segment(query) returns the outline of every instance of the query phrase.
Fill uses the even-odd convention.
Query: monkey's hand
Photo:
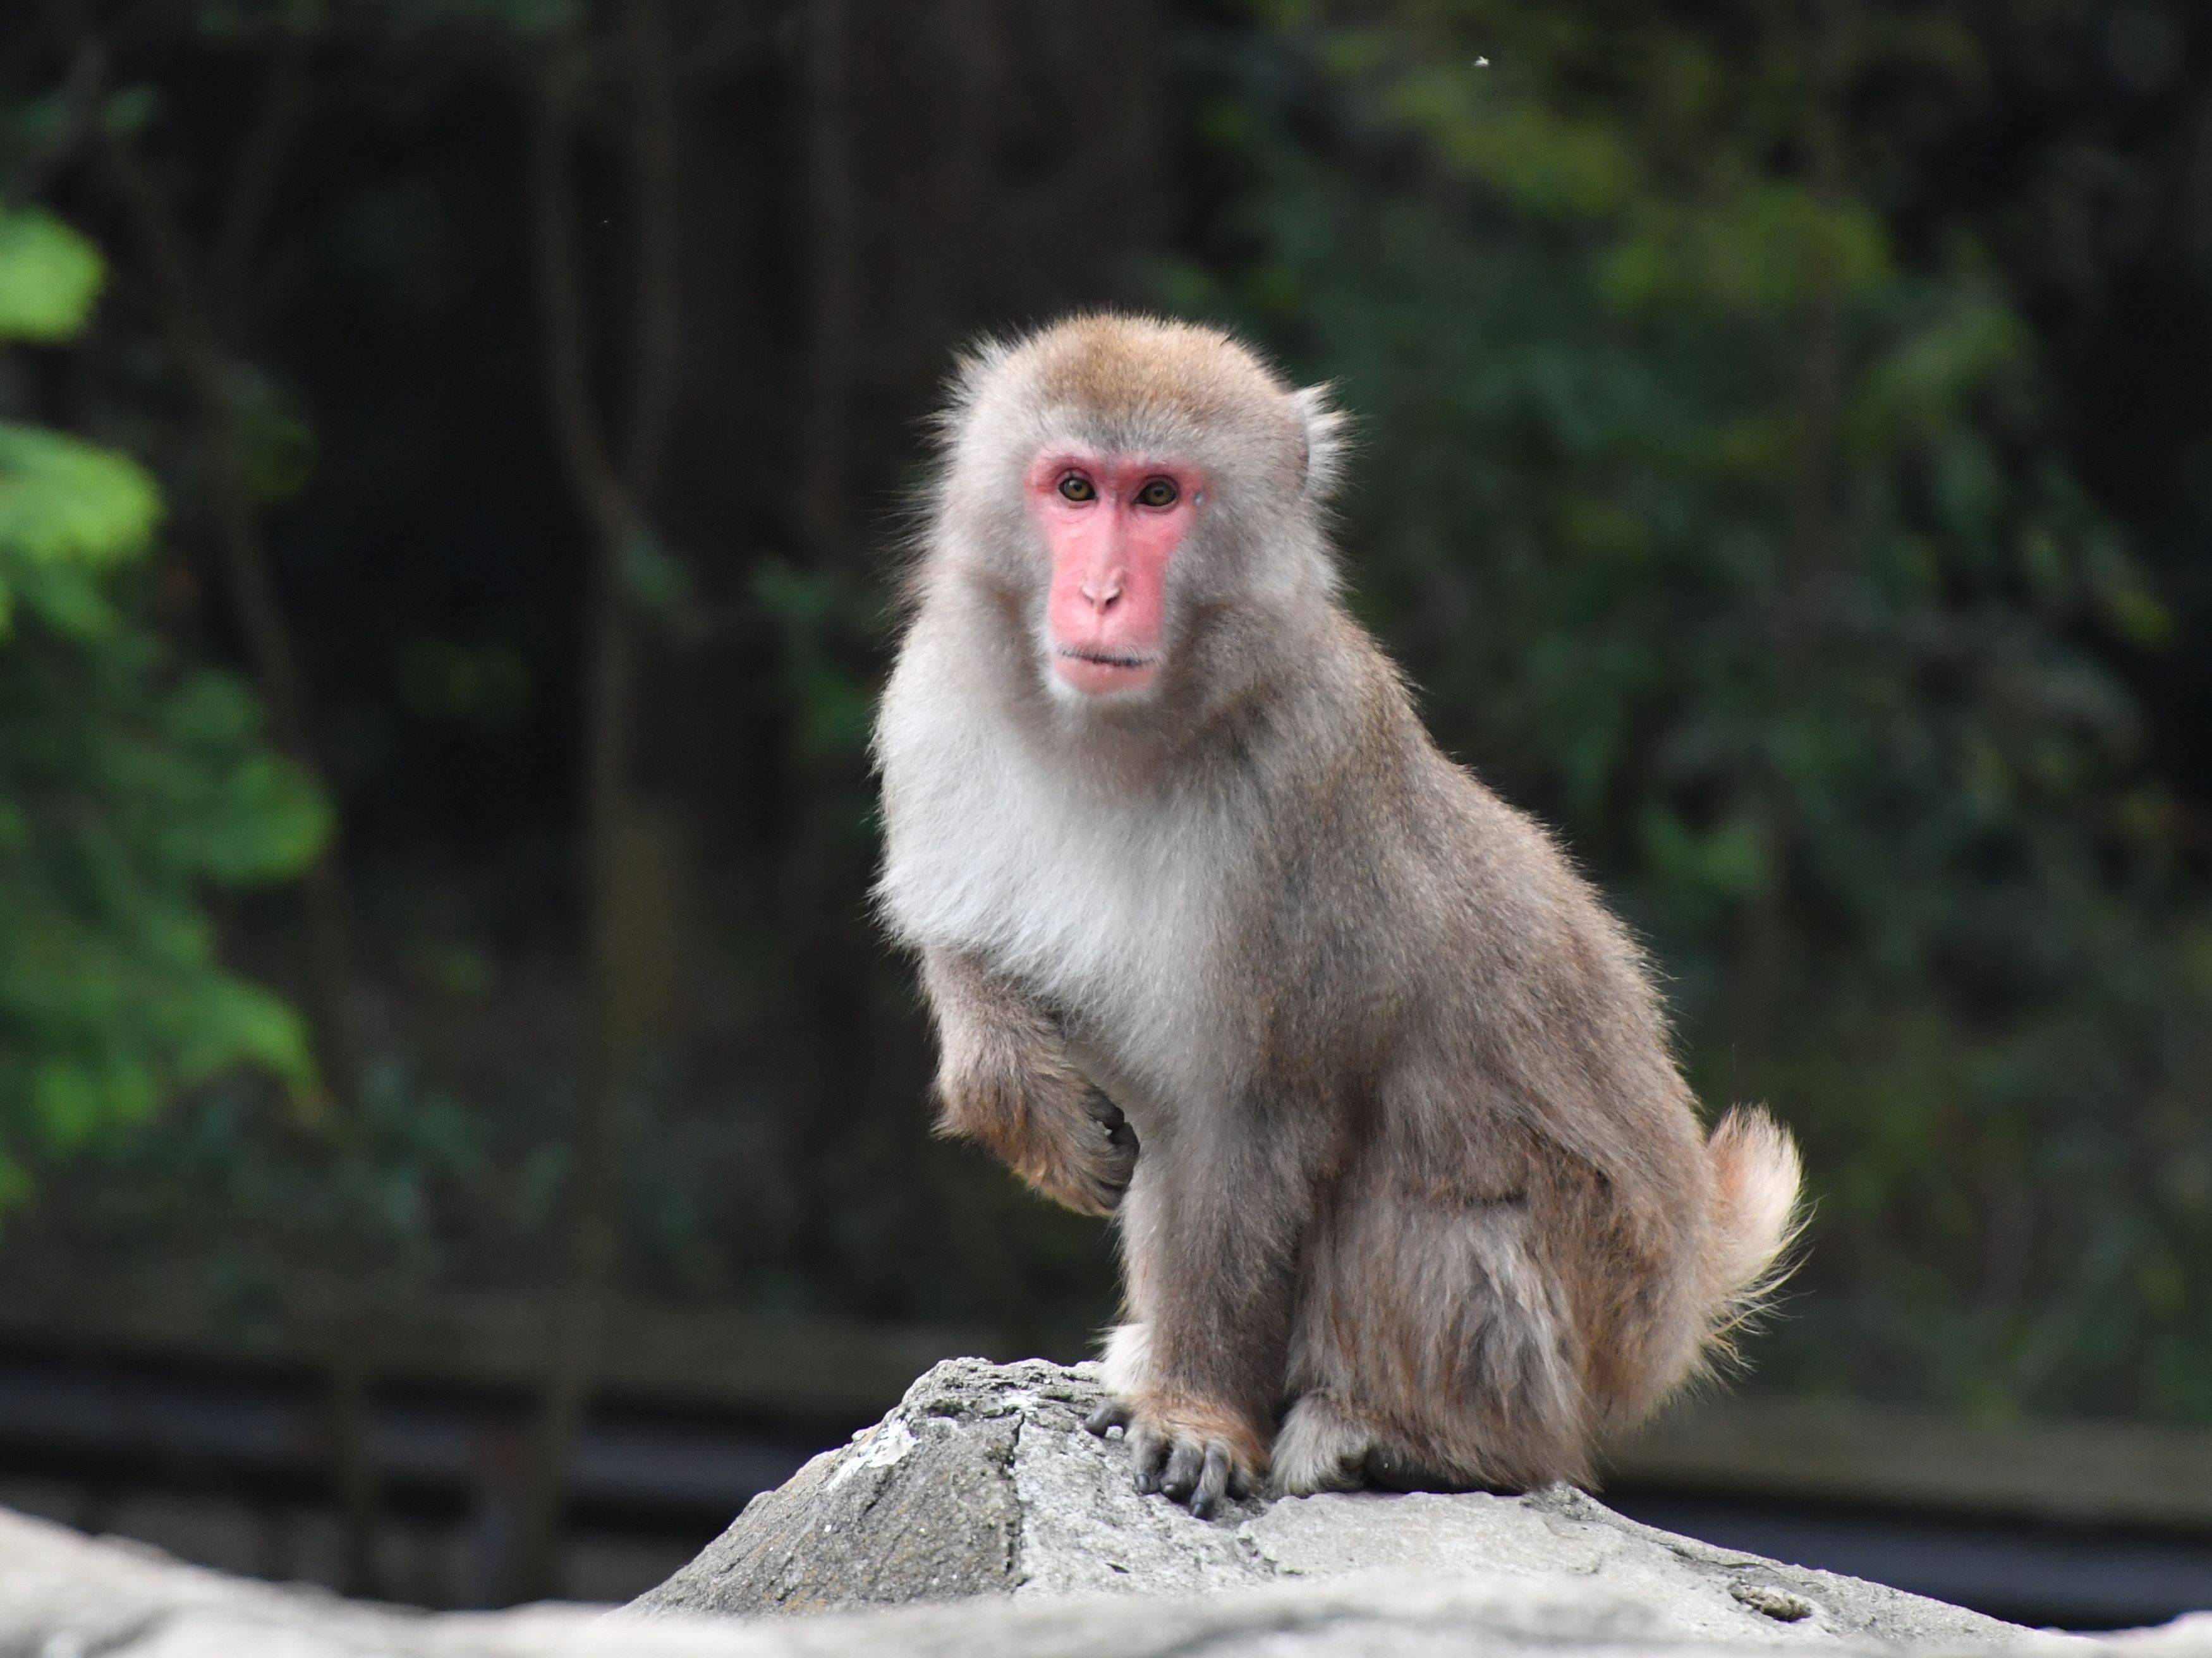
[[[1228,1497],[1243,1497],[1257,1487],[1267,1464],[1265,1438],[1254,1424],[1235,1411],[1194,1400],[1152,1395],[1132,1400],[1111,1399],[1086,1419],[1085,1427],[1102,1436],[1116,1425],[1126,1429],[1135,1486],[1139,1493],[1160,1492],[1187,1505],[1196,1518],[1211,1518]]]
[[[1139,1152],[1138,1139],[1121,1113],[1074,1065],[1060,1026],[1050,1013],[1014,982],[986,969],[978,960],[956,951],[929,951],[923,957],[923,978],[939,1028],[941,1059],[937,1084],[942,1133],[979,1139],[1035,1187],[1072,1209],[1103,1217],[1116,1209],[1133,1176]]]
[[[1133,1175],[1139,1150],[1137,1136],[1120,1108],[1073,1068],[1055,1041],[1000,1041],[960,1055],[948,1052],[939,1081],[944,1132],[978,1138],[1035,1188],[1078,1212],[1108,1216],[1118,1206]]]

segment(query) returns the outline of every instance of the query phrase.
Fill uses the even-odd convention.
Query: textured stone
[[[724,1537],[643,1602],[644,1612],[550,1606],[495,1614],[423,1616],[231,1578],[0,1511],[0,1658],[1749,1658],[1783,1648],[2027,1658],[2212,1658],[2212,1622],[2198,1618],[2099,1643],[2038,1633],[1855,1580],[1780,1565],[1644,1527],[1564,1487],[1522,1497],[1356,1495],[1242,1503],[1211,1522],[1129,1487],[1125,1448],[1081,1430],[1099,1388],[1091,1369],[955,1361],[926,1374],[888,1418],[752,1503]]]
[[[1095,1591],[1165,1596],[1301,1579],[1334,1579],[1382,1571],[1448,1578],[1457,1588],[1506,1600],[1541,1588],[1635,1609],[1650,1634],[1669,1639],[1782,1645],[1930,1644],[1959,1650],[2015,1643],[2026,1632],[1982,1615],[1857,1580],[1778,1564],[1644,1527],[1564,1485],[1526,1496],[1360,1493],[1240,1503],[1206,1522],[1163,1498],[1134,1492],[1122,1442],[1088,1435],[1080,1420],[1103,1397],[1096,1367],[952,1360],[933,1368],[882,1423],[812,1464],[782,1491],[758,1500],[694,1563],[639,1603],[643,1609],[745,1616],[918,1599],[917,1547],[974,1558],[955,1593],[999,1592],[1023,1597]]]
[[[1103,1398],[1093,1365],[1065,1368],[1037,1360],[1000,1367],[978,1360],[949,1360],[928,1371],[883,1422],[811,1463],[782,1490],[757,1497],[718,1540],[637,1606],[737,1617],[941,1597],[915,1591],[927,1576],[915,1560],[917,1533],[929,1555],[961,1563],[942,1594],[1060,1594],[1092,1591],[1174,1594],[1263,1582],[1280,1575],[1238,1532],[1237,1522],[1263,1511],[1249,1503],[1208,1523],[1177,1506],[1134,1492],[1119,1443],[1102,1442],[1081,1429],[1082,1417]]]

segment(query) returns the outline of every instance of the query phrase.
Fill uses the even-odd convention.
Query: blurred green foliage
[[[2212,184],[2190,136],[2212,128],[2212,32],[2178,0],[2112,9],[2087,0],[1109,0],[1107,36],[1158,44],[1121,97],[1060,9],[849,7],[844,102],[824,99],[809,8],[668,12],[680,76],[684,369],[662,513],[620,569],[641,639],[637,786],[670,834],[636,868],[638,983],[671,1005],[620,1130],[624,1270],[631,1290],[984,1323],[1066,1348],[1110,1315],[1109,1241],[926,1130],[929,1047],[908,972],[869,932],[869,704],[891,637],[894,504],[917,479],[921,415],[961,337],[1088,301],[1149,303],[1239,325],[1304,379],[1334,380],[1361,435],[1341,513],[1354,602],[1411,671],[1446,747],[1553,824],[1651,944],[1703,1097],[1767,1100],[1805,1139],[1819,1210],[1796,1294],[1753,1353],[1763,1381],[1982,1406],[2212,1419],[2212,952],[2203,711],[2212,604]],[[595,391],[618,409],[634,333],[621,279],[631,244],[612,52],[562,53],[620,13],[565,0],[162,0],[88,7],[106,56],[53,40],[8,51],[0,167],[133,263],[69,366],[100,263],[55,218],[0,219],[1,397],[51,426],[121,433],[161,471],[180,545],[213,566],[222,522],[157,303],[156,259],[91,134],[125,135],[176,214],[218,332],[223,391],[347,830],[364,1098],[348,1144],[308,1143],[264,1078],[236,1075],[46,1189],[42,1219],[101,1250],[184,1250],[243,1283],[314,1268],[399,1295],[433,1278],[543,1285],[569,1165],[583,982],[573,855],[581,532],[547,434],[525,133],[541,74],[575,75],[577,229],[588,273]],[[240,1060],[309,1087],[292,1019],[213,963],[210,898],[301,865],[322,813],[262,744],[246,696],[178,663],[237,653],[222,601],[149,607],[155,493],[131,464],[45,429],[4,428],[0,457],[0,1136],[15,1170]],[[228,929],[246,959],[297,964],[298,917],[273,904]],[[818,304],[842,222],[854,313],[835,329]],[[33,1112],[30,1066],[108,1081]]]
[[[136,583],[161,513],[154,482],[128,458],[43,428],[0,423],[0,1212],[24,1199],[39,1162],[78,1151],[149,1116],[170,1095],[242,1065],[266,1070],[303,1095],[315,1084],[301,1023],[283,1000],[220,965],[210,893],[280,879],[311,859],[327,830],[324,804],[262,740],[258,706],[237,679],[213,671],[178,671],[149,621]],[[99,256],[83,238],[44,214],[0,211],[0,341],[64,342],[83,327],[101,279]]]
[[[1200,128],[1233,204],[1206,252],[1169,275],[1177,305],[1243,324],[1306,375],[1334,377],[1365,438],[1345,516],[1358,598],[1409,665],[1445,744],[1547,818],[1630,911],[1669,975],[1689,1063],[1706,1099],[1767,1098],[1805,1140],[1817,1211],[1799,1294],[1759,1356],[1768,1372],[1804,1386],[2212,1418],[2212,938],[2203,884],[2181,865],[2172,805],[2143,764],[2137,707],[2109,660],[2168,639],[2167,610],[2062,455],[2039,344],[1968,222],[1906,236],[1904,203],[1863,166],[1864,117],[1820,67],[1847,53],[1839,77],[1971,75],[1972,64],[1928,56],[1931,36],[1972,49],[1967,7],[1778,7],[1730,33],[1668,8],[1455,3],[1267,7],[1279,50],[1218,76]]]

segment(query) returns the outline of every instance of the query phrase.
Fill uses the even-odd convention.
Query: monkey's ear
[[[1324,383],[1295,392],[1291,399],[1302,423],[1304,440],[1304,491],[1309,498],[1317,501],[1328,499],[1340,483],[1348,438],[1346,416],[1332,404],[1332,387]]]

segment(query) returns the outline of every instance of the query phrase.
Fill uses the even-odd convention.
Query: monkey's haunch
[[[1264,1473],[1288,1492],[1374,1484],[1509,1487],[1585,1476],[1594,1434],[1642,1415],[1707,1360],[1770,1287],[1795,1224],[1796,1149],[1764,1112],[1730,1113],[1707,1140],[1668,1048],[1659,1002],[1637,948],[1542,830],[1435,750],[1393,667],[1344,610],[1322,508],[1340,464],[1339,419],[1319,391],[1291,392],[1243,347],[1212,331],[1140,318],[1093,316],[976,350],[957,377],[912,614],[876,728],[888,842],[878,898],[893,934],[917,953],[939,1035],[941,1127],[983,1141],[1041,1191],[1121,1226],[1129,1319],[1107,1342],[1111,1406],[1092,1426],[1125,1429],[1136,1481],[1206,1512]]]

